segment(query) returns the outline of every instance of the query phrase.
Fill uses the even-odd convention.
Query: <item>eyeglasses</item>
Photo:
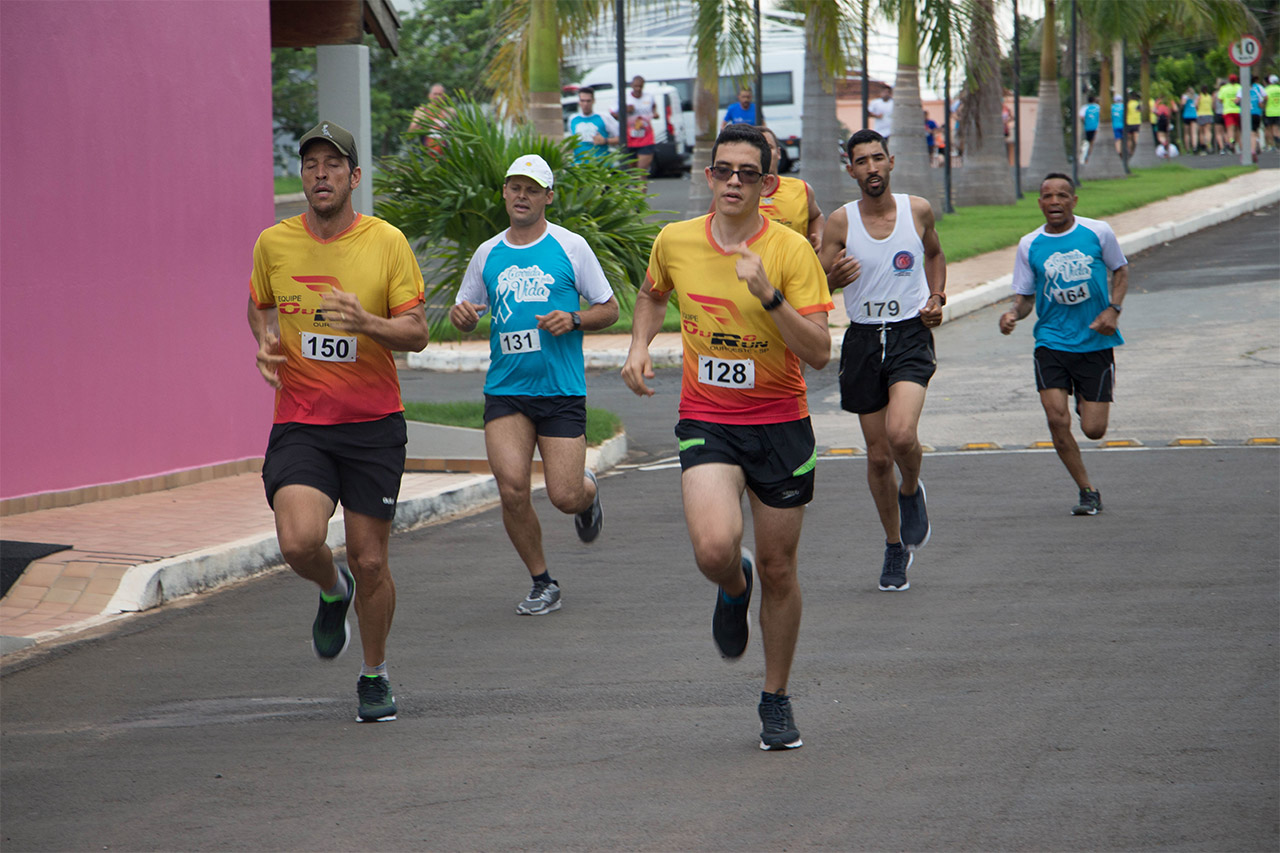
[[[748,185],[758,183],[764,174],[758,170],[745,168],[735,170],[723,165],[710,166],[710,174],[715,180],[725,182],[733,175],[737,175],[742,184]]]

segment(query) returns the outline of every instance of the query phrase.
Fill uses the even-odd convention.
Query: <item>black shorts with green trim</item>
[[[682,471],[706,462],[735,465],[743,470],[748,488],[767,506],[784,509],[804,506],[813,499],[816,462],[816,445],[810,418],[778,423],[743,425],[718,423],[680,418],[675,428]]]

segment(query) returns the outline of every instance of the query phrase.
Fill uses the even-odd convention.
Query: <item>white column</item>
[[[319,118],[334,121],[351,132],[356,141],[358,162],[362,175],[361,183],[353,195],[353,207],[357,213],[373,214],[373,164],[371,146],[371,125],[369,87],[369,48],[363,45],[319,45],[317,49],[317,78]]]

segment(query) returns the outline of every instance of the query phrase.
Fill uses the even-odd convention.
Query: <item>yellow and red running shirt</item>
[[[727,424],[766,424],[799,420],[809,415],[801,360],[787,348],[772,318],[736,273],[737,254],[727,253],[713,239],[710,226],[715,213],[666,226],[653,244],[647,275],[648,284],[657,294],[675,290],[681,317],[683,352],[682,392],[679,408],[680,417]],[[768,280],[800,314],[829,312],[833,306],[823,270],[809,242],[798,234],[763,217],[763,228],[747,241],[750,249],[761,257]]]
[[[809,203],[812,191],[807,182],[798,178],[779,176],[779,185],[772,196],[761,196],[759,204],[760,214],[793,230],[808,240],[809,212]]]
[[[424,304],[424,285],[420,267],[403,233],[382,219],[358,214],[352,226],[326,241],[309,231],[304,214],[285,220],[263,231],[254,247],[250,295],[258,309],[277,308],[283,353],[289,360],[278,370],[283,387],[276,392],[274,423],[338,424],[372,421],[403,410],[397,373],[392,352],[367,336],[332,330],[321,308],[322,296],[336,290],[356,294],[365,310],[387,319]]]

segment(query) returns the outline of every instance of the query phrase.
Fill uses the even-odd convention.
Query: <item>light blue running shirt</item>
[[[1046,233],[1043,225],[1021,239],[1018,246],[1012,285],[1015,294],[1034,295],[1037,318],[1034,328],[1035,345],[1066,352],[1093,352],[1122,345],[1124,341],[1119,331],[1108,337],[1089,328],[1090,323],[1111,303],[1108,273],[1126,265],[1127,261],[1110,226],[1103,221],[1076,216],[1073,229],[1061,234]]]
[[[598,261],[582,237],[555,224],[547,222],[547,230],[536,242],[518,247],[506,242],[506,230],[483,243],[473,256],[464,275],[456,300],[490,307],[490,365],[483,390],[485,394],[509,396],[586,396],[581,330],[556,336],[538,328],[537,316],[556,310],[579,311],[581,298],[594,305],[606,302],[614,295]]]

